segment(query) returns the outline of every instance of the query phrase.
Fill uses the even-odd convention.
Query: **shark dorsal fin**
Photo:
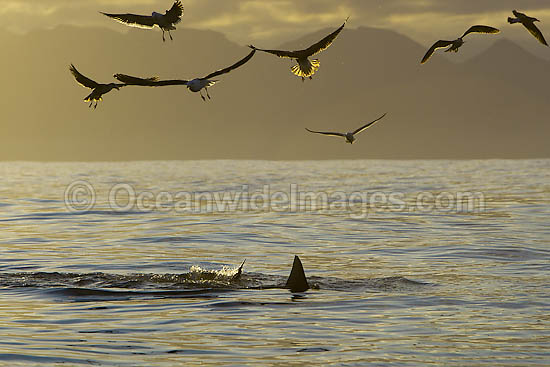
[[[309,289],[309,285],[306,278],[302,263],[298,256],[295,256],[291,272],[289,276],[285,285],[286,288],[290,289],[291,292],[303,292]]]
[[[246,259],[245,259],[240,266],[237,271],[237,273],[232,276],[232,280],[239,280],[242,274],[242,270],[244,265],[246,261]]]

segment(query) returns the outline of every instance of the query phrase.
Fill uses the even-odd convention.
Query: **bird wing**
[[[298,58],[299,56],[298,51],[290,51],[280,50],[260,49],[252,45],[247,46],[254,50],[260,51],[276,55],[277,56],[283,58]]]
[[[359,128],[352,133],[354,135],[355,135],[361,132],[374,124],[378,121],[385,117],[387,113],[384,113],[382,116],[367,124]]]
[[[527,30],[541,43],[547,46],[549,46],[548,45],[542,33],[536,26],[533,22],[526,22],[522,23]]]
[[[113,77],[123,83],[127,85],[131,85],[150,86],[155,82],[158,81],[158,77],[142,78],[131,76],[124,74],[114,74]]]
[[[252,45],[247,46],[255,50],[262,51],[268,53],[270,53],[282,58],[295,58],[308,57],[316,54],[324,50],[330,46],[345,26],[349,18],[336,30],[318,42],[303,50],[295,51],[279,50],[259,49]]]
[[[161,80],[157,77],[143,78],[136,77],[123,74],[115,74],[113,77],[127,85],[144,86],[155,87],[173,85],[187,85],[188,81],[186,80]]]
[[[311,130],[307,128],[304,128],[308,131],[312,133],[322,134],[325,135],[334,136],[345,137],[346,135],[342,133],[334,132],[324,132]]]
[[[519,12],[515,10],[512,11],[514,15],[515,16],[519,18],[522,17],[526,17],[526,14]]]
[[[440,40],[433,44],[424,56],[422,60],[421,59],[421,64],[423,64],[429,60],[429,59],[437,49],[447,47],[454,43],[452,42],[454,41]]]
[[[101,13],[123,24],[134,27],[141,28],[149,29],[154,28],[155,22],[152,16],[139,15],[131,14],[113,14],[101,12]]]
[[[333,42],[344,28],[349,17],[348,18],[344,23],[336,30],[318,42],[311,46],[306,49],[305,52],[307,56],[311,56],[316,54],[328,48]]]
[[[228,67],[214,72],[210,74],[203,78],[201,79],[209,79],[229,72],[243,65],[249,61],[254,55],[256,51],[254,48],[247,56],[240,60],[236,63]]]
[[[177,0],[169,10],[166,10],[165,17],[166,20],[172,24],[176,24],[180,22],[181,22],[181,17],[183,14],[184,9],[182,4],[180,0]]]
[[[88,78],[80,73],[72,63],[70,66],[70,71],[78,83],[83,86],[88,88],[93,89],[97,88],[100,84]]]
[[[154,86],[162,86],[181,85],[187,85],[189,81],[187,80],[162,80],[155,82]]]
[[[462,38],[471,33],[494,34],[496,34],[500,32],[500,30],[496,28],[488,26],[482,25],[475,25],[471,27],[462,35],[461,39]]]

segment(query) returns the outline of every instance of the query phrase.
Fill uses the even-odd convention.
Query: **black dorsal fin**
[[[246,259],[245,259],[240,266],[237,271],[237,273],[232,276],[232,280],[239,280],[242,274],[242,270],[244,265],[246,261]]]
[[[303,292],[309,289],[309,285],[306,278],[302,263],[298,256],[295,256],[291,272],[289,276],[285,285],[286,288],[290,289],[291,292]]]

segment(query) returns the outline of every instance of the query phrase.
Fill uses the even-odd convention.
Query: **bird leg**
[[[210,94],[209,96],[208,90],[209,89],[205,88],[206,94],[209,100],[210,98],[211,100]]]
[[[204,102],[206,100],[202,93],[202,89],[201,91],[199,91],[201,97]]]
[[[95,101],[94,110],[97,108],[98,101],[97,100]]]
[[[163,30],[162,29],[163,34],[162,32],[163,42],[165,42],[165,34],[164,36],[165,31]]]
[[[305,78],[303,77],[301,77],[303,83],[305,80]]]
[[[171,40],[173,40],[173,38],[172,38],[170,30],[168,32]]]
[[[92,104],[93,104],[93,100],[90,100],[89,108],[91,108]]]

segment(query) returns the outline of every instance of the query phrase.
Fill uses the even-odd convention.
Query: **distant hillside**
[[[550,157],[550,105],[549,100],[550,62],[538,58],[503,38],[485,51],[464,63],[454,63],[437,53],[425,66],[418,63],[427,48],[395,32],[371,28],[345,29],[332,47],[318,55],[322,65],[313,80],[304,82],[290,73],[292,62],[259,52],[245,67],[219,78],[221,82],[209,90],[213,100],[205,102],[182,87],[151,88],[129,87],[109,93],[94,112],[81,100],[90,92],[75,83],[67,67],[73,62],[82,73],[100,82],[114,81],[112,74],[119,72],[144,76],[158,75],[162,78],[190,78],[202,76],[235,62],[249,51],[247,47],[233,43],[220,33],[185,29],[173,32],[174,42],[161,43],[158,32],[136,30],[123,34],[103,29],[62,26],[52,30],[19,35],[0,34],[4,56],[0,61],[3,84],[0,88],[0,160],[128,160],[240,158],[254,159],[436,158],[515,158]],[[352,147],[339,139],[309,134],[303,128],[349,131],[387,111],[387,118],[363,134]],[[283,45],[292,48],[309,45],[332,30],[324,29]]]

